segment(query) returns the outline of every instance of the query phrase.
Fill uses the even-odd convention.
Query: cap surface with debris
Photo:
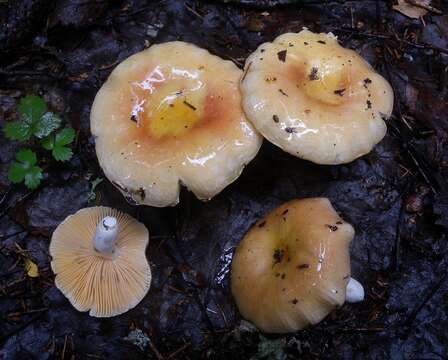
[[[244,111],[257,129],[270,141],[291,154],[320,164],[337,164],[349,162],[369,152],[385,136],[386,128],[384,120],[391,115],[393,104],[393,91],[388,82],[373,70],[371,66],[355,52],[340,46],[335,35],[322,33],[318,34],[305,30],[298,33],[287,33],[278,37],[271,43],[264,43],[246,60],[244,77],[241,83]]]
[[[354,236],[353,227],[341,219],[326,198],[310,198],[290,201],[277,208],[254,225],[239,244],[232,262],[231,279],[231,289],[242,316],[252,322],[263,331],[273,333],[284,333],[299,330],[310,324],[317,324],[335,307],[344,303],[346,299],[346,288],[350,278],[349,244]]]
[[[262,138],[246,118],[242,109],[239,82],[242,72],[230,61],[226,61],[194,45],[176,41],[153,46],[130,57],[117,66],[96,96],[91,113],[91,130],[96,139],[96,151],[100,164],[109,180],[129,199],[136,203],[160,207],[174,205],[178,202],[180,185],[184,185],[202,200],[209,200],[238,177],[247,163],[256,155],[261,145]]]

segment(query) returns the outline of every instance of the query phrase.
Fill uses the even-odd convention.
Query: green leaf
[[[26,173],[26,169],[22,166],[24,165],[14,162],[13,162],[9,169],[8,176],[9,180],[14,183],[19,183],[23,181],[25,177]]]
[[[73,128],[65,128],[55,135],[55,146],[63,146],[69,144],[74,141],[75,136],[75,132]]]
[[[50,135],[50,136],[42,140],[41,144],[44,149],[48,150],[52,150],[54,146],[55,139],[54,135]]]
[[[71,149],[65,146],[69,144],[73,141],[75,137],[75,133],[74,129],[70,128],[65,128],[60,131],[55,135],[51,135],[45,139],[41,143],[44,148],[48,150],[52,150],[52,154],[54,158],[58,161],[67,161],[72,157],[73,153]]]
[[[61,119],[53,113],[51,112],[46,112],[35,125],[33,131],[34,135],[38,138],[41,139],[47,136],[55,130],[59,128],[61,123]]]
[[[35,153],[32,150],[28,149],[21,149],[16,155],[16,160],[20,161],[27,168],[31,167],[37,163],[37,157]]]
[[[42,139],[50,135],[55,130],[59,128],[62,120],[55,114],[51,112],[46,112],[46,105],[42,98],[35,96],[26,96],[20,100],[19,107],[18,107],[22,117],[21,121],[12,122],[7,124],[4,129],[5,134],[9,139],[22,141],[29,140],[32,135],[36,136],[37,138]],[[67,131],[67,133],[63,133],[61,141],[63,146],[64,144],[71,137],[71,131]]]
[[[33,95],[29,95],[31,96],[26,96],[21,99],[18,108],[25,121],[29,123],[34,123],[40,120],[40,119],[45,112],[47,108],[45,102],[41,97]]]
[[[35,153],[29,149],[24,149],[19,151],[16,155],[16,161],[12,163],[8,173],[8,177],[11,182],[15,183],[19,183],[23,181],[28,188],[33,189],[40,185],[40,181],[42,178],[42,169],[38,166],[36,166],[37,161],[37,157]]]
[[[34,166],[30,168],[25,176],[25,185],[30,189],[34,189],[38,187],[42,178],[43,178],[42,174],[42,170],[40,167]]]
[[[29,139],[30,138],[32,134],[31,127],[28,123],[21,121],[13,121],[15,122],[10,122],[5,125],[3,130],[4,132],[6,137],[12,140],[24,141]]]
[[[68,160],[72,157],[73,153],[71,149],[63,146],[55,146],[52,152],[53,157],[58,161],[66,161]]]

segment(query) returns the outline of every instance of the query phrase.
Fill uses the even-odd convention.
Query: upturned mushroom
[[[151,281],[151,271],[145,255],[145,250],[148,244],[149,237],[147,229],[144,225],[128,215],[107,207],[93,207],[82,209],[68,217],[57,227],[52,236],[50,247],[50,254],[52,258],[51,266],[55,275],[55,283],[58,288],[78,311],[89,311],[90,316],[99,317],[109,317],[121,314],[136,306],[143,298],[149,290]]]
[[[262,138],[246,118],[242,109],[239,83],[242,73],[232,62],[224,60],[192,44],[176,41],[153,46],[128,58],[115,68],[96,96],[91,113],[91,131],[95,138],[97,156],[107,178],[129,199],[136,203],[161,207],[177,204],[181,183],[202,200],[208,200],[238,178],[244,167],[256,154],[261,146]]]
[[[393,108],[393,90],[387,81],[372,69],[370,65],[354,51],[341,47],[333,34],[317,33],[304,30],[298,33],[287,33],[278,37],[271,43],[264,43],[246,60],[244,73],[241,83],[244,111],[259,132],[271,142],[293,155],[320,164],[337,164],[349,162],[369,152],[385,136],[386,128],[384,120],[390,116]]]
[[[249,230],[240,243],[233,258],[231,272],[231,289],[239,310],[243,317],[250,321],[263,331],[271,333],[285,333],[299,330],[310,324],[315,324],[322,320],[331,310],[348,300],[352,302],[361,301],[363,297],[356,284],[350,280],[349,244],[354,236],[353,227],[341,219],[326,198],[311,198],[291,201],[282,205],[260,220]],[[350,283],[350,299],[346,298],[346,290]]]

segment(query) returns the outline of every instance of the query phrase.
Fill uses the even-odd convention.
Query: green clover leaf
[[[59,128],[61,123],[61,119],[58,116],[51,112],[46,112],[35,125],[33,129],[33,133],[37,138],[41,139],[46,137],[55,130]]]
[[[13,121],[15,122],[10,122],[5,125],[3,130],[5,134],[6,137],[12,140],[24,141],[29,140],[32,134],[32,130],[29,124],[23,121]]]
[[[42,169],[38,166],[36,166],[37,162],[37,156],[32,150],[28,149],[21,149],[16,155],[16,161],[12,163],[8,173],[8,177],[11,182],[15,183],[19,183],[24,181],[25,185],[30,189],[34,189],[38,187],[42,178]]]
[[[51,112],[46,112],[46,105],[42,98],[35,96],[26,96],[20,100],[18,108],[21,115],[21,120],[7,123],[4,128],[4,132],[7,138],[12,140],[25,141],[30,139],[33,135],[40,139],[41,139],[47,136],[52,132],[60,127],[61,122],[60,118]]]
[[[33,123],[39,121],[40,119],[46,111],[47,107],[43,99],[39,96],[29,95],[31,96],[26,96],[21,99],[18,108],[20,113],[26,122]]]
[[[70,128],[64,128],[63,130],[59,131],[56,135],[52,135],[48,137],[42,141],[42,145],[46,150],[51,150],[54,158],[58,161],[67,161],[72,157],[73,153],[71,149],[65,146],[73,142],[75,137],[75,133],[74,129]]]

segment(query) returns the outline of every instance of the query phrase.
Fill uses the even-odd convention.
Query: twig
[[[16,270],[9,271],[5,273],[1,274],[0,275],[0,279],[4,277],[6,277],[16,273],[22,271],[22,269],[14,269]]]
[[[377,327],[375,328],[346,328],[340,329],[337,331],[346,332],[359,332],[363,333],[378,332],[383,332],[387,330],[384,328]]]
[[[427,303],[431,299],[444,283],[446,279],[448,274],[446,270],[446,266],[442,266],[441,274],[442,274],[438,281],[431,286],[428,287],[425,292],[427,296],[424,296],[422,300],[414,309],[407,318],[404,323],[405,326],[407,326],[409,331],[413,323],[420,312]],[[443,259],[441,262],[444,263]]]
[[[23,196],[15,201],[14,204],[9,204],[6,206],[4,208],[2,212],[0,212],[0,219],[4,216],[6,215],[9,210],[17,205],[26,199],[37,191],[37,189],[35,190],[33,190],[27,193]]]
[[[400,227],[402,219],[404,207],[404,202],[402,201],[399,212],[396,228],[395,240],[394,249],[395,256],[394,267],[395,272],[399,269],[400,263],[401,240],[401,234]]]
[[[182,237],[182,233],[187,222],[180,220],[181,209],[178,209],[176,219],[176,225],[177,229],[174,237],[171,238],[165,243],[168,248],[167,253],[168,255],[176,265],[176,268],[179,272],[180,265],[179,258],[181,259],[182,263],[186,264],[189,268],[194,269],[191,267],[184,254],[181,247],[178,243],[179,239]],[[181,277],[186,285],[188,292],[192,297],[199,308],[204,318],[208,328],[213,335],[215,335],[215,329],[211,320],[207,313],[206,308],[200,298],[198,289],[194,285],[187,281],[181,273]],[[187,208],[182,213],[185,218],[188,219],[188,215],[190,212],[190,201],[184,201],[184,205]],[[171,245],[171,241],[175,242]],[[176,254],[171,253],[175,252]]]
[[[354,29],[348,28],[336,28],[331,31],[336,32],[347,32],[351,33],[355,36],[359,36],[379,39],[396,41],[419,49],[434,50],[443,53],[448,54],[448,49],[440,47],[425,43],[416,43],[405,40],[397,36],[393,36],[380,34],[361,32]]]
[[[159,5],[164,2],[166,1],[164,0],[160,0],[160,1],[153,3],[152,3],[149,5],[142,6],[142,7],[131,12],[122,13],[115,15],[109,16],[111,17],[106,18],[106,20],[113,20],[116,18],[120,18],[122,17],[126,18],[133,17],[142,13],[143,13],[152,8],[155,8],[153,7]]]
[[[436,188],[430,179],[430,177],[427,173],[427,169],[424,169],[423,164],[420,162],[418,153],[410,143],[409,139],[413,137],[410,134],[410,130],[406,128],[400,123],[400,128],[398,128],[391,123],[391,128],[393,128],[397,134],[401,139],[402,147],[408,154],[427,184],[428,184],[435,195],[437,192]],[[382,56],[383,61],[389,81],[391,81],[391,73],[388,62],[384,56]],[[398,112],[398,116],[401,120],[403,117],[399,98],[396,98],[395,100],[396,107],[396,111]],[[398,97],[397,92],[394,96]],[[403,129],[404,134],[403,135],[401,129]]]
[[[58,76],[48,71],[42,71],[22,70],[11,71],[0,69],[0,75],[5,75],[10,77],[17,76],[33,76],[37,77],[39,76],[48,78],[59,79],[62,77]]]
[[[354,29],[355,27],[354,20],[354,16],[353,9],[354,8],[350,7],[350,14],[351,24],[351,28]]]
[[[190,6],[186,1],[184,4],[184,5],[186,9],[201,19],[203,19],[203,16],[199,14],[196,10],[191,7]]]
[[[437,194],[438,192],[435,187],[430,180],[429,177],[417,158],[416,155],[417,152],[413,149],[412,145],[410,146],[406,144],[404,146],[411,158],[414,163],[422,176],[427,184],[429,185],[434,194]]]
[[[18,231],[14,233],[8,234],[0,235],[0,240],[4,240],[9,238],[20,234],[28,232],[25,230],[20,230],[22,231]]]
[[[26,315],[35,313],[39,313],[45,311],[46,311],[50,308],[43,308],[39,309],[34,309],[21,312],[18,312],[10,313],[6,316],[8,317],[12,317]]]
[[[106,70],[111,68],[117,65],[119,61],[117,60],[113,62],[113,63],[100,66],[99,69],[100,70]]]
[[[150,338],[149,341],[149,345],[151,349],[157,358],[159,360],[164,360],[164,358],[161,354],[157,349],[151,340]]]
[[[379,0],[375,0],[375,11],[376,23],[376,27],[377,31],[380,31],[381,25],[381,11],[380,7]]]
[[[94,354],[87,353],[83,354],[87,357],[97,359],[106,359],[103,356]]]
[[[63,360],[65,357],[66,346],[67,344],[68,334],[65,335],[64,343],[62,351],[61,358]]]
[[[13,281],[9,283],[4,287],[2,288],[5,289],[6,289],[18,284],[26,280],[26,278],[24,277]]]
[[[173,352],[172,353],[168,355],[167,359],[175,358],[175,357],[191,345],[190,343],[187,343],[185,344],[178,349]]]
[[[0,206],[3,205],[4,202],[8,196],[12,188],[13,187],[9,187],[4,193],[1,198],[0,202]]]

